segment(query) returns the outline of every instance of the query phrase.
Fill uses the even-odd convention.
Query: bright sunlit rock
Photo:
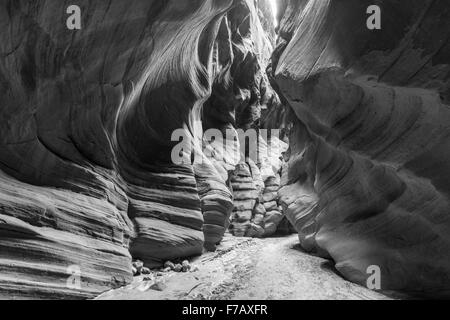
[[[273,21],[275,28],[278,27],[278,21],[277,17],[278,13],[278,8],[277,4],[278,0],[269,0],[269,2],[271,6],[273,17]]]

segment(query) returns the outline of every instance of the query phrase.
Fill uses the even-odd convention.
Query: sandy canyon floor
[[[192,260],[192,271],[187,273],[164,272],[153,272],[152,275],[136,277],[131,285],[104,293],[97,298],[106,300],[117,299],[153,300],[176,299],[180,300],[203,299],[213,300],[222,299],[233,300],[272,299],[276,300],[280,299],[287,300],[297,299],[306,300],[313,299],[328,300],[332,299],[345,300],[352,300],[391,299],[391,298],[347,281],[338,275],[334,270],[331,262],[305,253],[299,248],[297,236],[293,235],[288,237],[261,239],[235,238],[227,235],[215,253],[207,253]]]

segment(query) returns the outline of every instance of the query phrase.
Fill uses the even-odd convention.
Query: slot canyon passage
[[[450,66],[450,6],[447,0],[277,0],[276,21],[270,0],[76,0],[82,12],[81,30],[69,30],[66,25],[68,2],[56,0],[0,0],[0,299],[34,298],[209,299],[255,298],[386,299],[396,296],[450,298]],[[256,160],[245,152],[236,158],[243,143],[238,139],[224,139],[230,148],[221,148],[219,139],[209,139],[203,134],[211,129],[221,133],[253,130],[257,133],[258,153]],[[172,135],[181,128],[201,161],[174,164],[172,154],[179,143]],[[374,3],[382,9],[382,30],[368,30],[366,8]],[[379,266],[381,291],[366,289],[370,266]],[[168,271],[166,261],[177,263],[189,260],[190,272]],[[148,274],[136,276],[136,260],[142,261]],[[182,149],[180,154],[190,159],[194,151]],[[73,276],[78,276],[78,286],[68,285]],[[266,131],[279,133],[264,136]]]

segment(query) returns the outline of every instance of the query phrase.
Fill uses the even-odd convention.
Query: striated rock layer
[[[201,150],[210,143],[203,140],[203,130],[209,128],[224,130],[245,127],[256,122],[267,84],[262,56],[267,61],[272,50],[259,19],[263,15],[252,0],[182,0],[78,1],[82,17],[82,30],[66,29],[66,3],[58,0],[20,1],[0,0],[0,298],[47,297],[58,298],[71,297],[86,298],[131,281],[131,258],[141,258],[148,267],[160,266],[165,260],[199,255],[205,246],[211,249],[220,241],[228,225],[233,204],[228,175],[239,161],[228,155],[219,160]],[[179,141],[171,135],[181,128],[203,162],[176,164],[171,159],[173,149]],[[182,149],[182,155],[190,158],[192,153]]]
[[[366,9],[374,1],[358,0],[286,0],[278,44],[273,57],[272,71],[279,91],[291,108],[291,122],[289,160],[283,171],[282,188],[279,193],[285,214],[296,227],[303,249],[334,259],[338,271],[347,278],[364,286],[371,273],[367,272],[370,266],[379,266],[381,271],[381,289],[438,297],[450,297],[450,163],[450,94],[449,87],[450,65],[450,8],[447,1],[391,1],[376,1],[382,10],[382,29],[373,31],[366,28]]]

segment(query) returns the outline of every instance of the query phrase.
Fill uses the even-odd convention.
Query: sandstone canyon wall
[[[308,251],[334,260],[338,271],[346,278],[365,286],[371,265],[381,268],[381,289],[438,297],[450,297],[450,163],[450,81],[450,8],[447,1],[287,0],[280,6],[284,13],[279,31],[280,36],[272,61],[272,75],[281,95],[291,109],[291,122],[289,159],[284,171],[280,196],[285,213],[297,229],[302,247]],[[366,10],[374,1],[382,10],[382,30],[369,30],[366,26]]]
[[[382,9],[382,29],[373,31],[366,29],[366,10],[371,0],[280,0],[278,37],[274,31],[268,0],[78,0],[83,15],[81,31],[66,28],[66,2],[58,0],[0,0],[0,298],[89,298],[111,288],[122,286],[132,281],[132,258],[139,258],[149,267],[159,267],[167,260],[180,259],[201,254],[204,249],[214,250],[228,228],[237,236],[270,236],[280,229],[290,232],[284,214],[296,229],[303,249],[335,261],[337,270],[348,279],[366,286],[368,266],[380,266],[382,289],[439,297],[450,295],[450,164],[449,56],[450,7],[445,0],[375,1]],[[254,128],[264,150],[274,142],[279,148],[253,159],[242,151],[237,132]],[[227,137],[221,142],[203,134],[211,129]],[[280,136],[265,138],[261,129],[278,129]],[[179,130],[188,141],[189,148],[179,148]],[[173,162],[174,154],[189,161],[180,163]],[[78,278],[79,286],[67,285]],[[223,142],[232,147],[223,150]]]
[[[76,1],[82,12],[82,30],[70,30],[66,28],[67,2],[56,0],[20,1],[0,0],[0,297],[85,298],[131,282],[131,257],[142,259],[148,267],[160,266],[164,261],[201,254],[204,246],[213,250],[229,225],[233,196],[228,179],[238,161],[226,155],[219,161],[201,149],[209,142],[203,140],[202,133],[206,128],[233,129],[253,125],[257,120],[266,86],[265,65],[273,49],[260,21],[265,16],[254,1],[210,0],[186,0]],[[171,134],[181,127],[203,161],[186,164],[173,164],[171,154],[177,142]],[[78,287],[68,286],[72,272],[81,279]],[[184,156],[191,158],[191,153],[181,149]]]

